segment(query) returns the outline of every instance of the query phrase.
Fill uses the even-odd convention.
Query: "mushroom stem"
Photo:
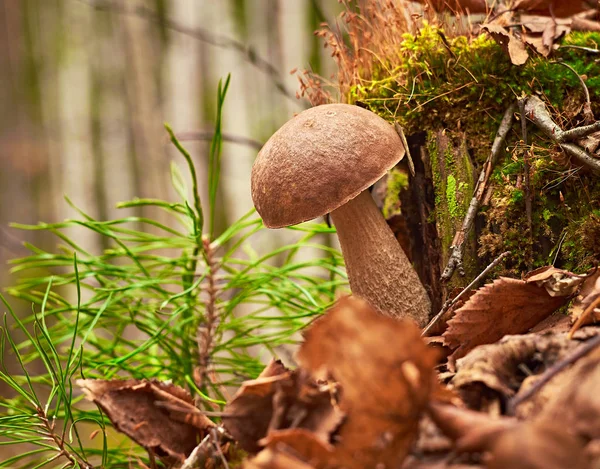
[[[427,323],[431,309],[431,304],[427,293],[418,276],[375,203],[367,189],[331,213],[331,219],[336,227],[346,266],[351,290],[354,294],[363,298],[384,314],[401,318],[411,318],[422,327]]]

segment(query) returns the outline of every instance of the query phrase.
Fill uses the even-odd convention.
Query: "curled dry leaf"
[[[595,439],[600,439],[600,399],[598,399],[598,391],[600,387],[600,349],[596,349],[590,354],[579,359],[568,372],[568,379],[559,379],[557,385],[561,385],[559,391],[555,393],[555,397],[548,404],[543,412],[542,417],[549,421],[559,421],[563,427],[588,440]]]
[[[428,414],[424,414],[419,423],[419,433],[418,438],[411,451],[411,455],[427,455],[445,453],[452,451],[453,447],[453,441],[444,434],[441,431]],[[409,459],[408,457],[405,462]]]
[[[419,328],[411,321],[402,321],[380,315],[366,302],[357,298],[344,298],[322,318],[316,321],[306,333],[305,342],[299,351],[298,358],[302,366],[311,371],[317,379],[332,379],[340,385],[340,408],[347,414],[335,441],[336,456],[342,466],[349,468],[382,467],[397,467],[407,454],[416,437],[420,416],[427,402],[434,382],[433,369],[438,355],[421,340]]]
[[[316,438],[327,441],[332,433],[339,425],[344,415],[334,403],[335,388],[331,386],[321,386],[314,382],[303,370],[289,371],[279,361],[270,363],[257,379],[245,382],[225,409],[224,426],[237,441],[241,448],[252,453],[258,452],[262,447],[259,441],[268,436],[272,431],[289,428],[300,428],[312,431]]]
[[[493,343],[508,334],[517,334],[526,332],[561,306],[566,302],[566,297],[551,297],[544,288],[521,280],[500,277],[491,284],[486,285],[477,291],[456,313],[453,319],[448,322],[448,328],[443,336],[447,345],[456,350],[449,359],[450,365],[457,359],[464,356],[477,345]]]
[[[547,335],[529,334],[505,337],[497,343],[481,346],[472,351],[465,357],[457,361],[457,372],[450,383],[459,393],[466,404],[473,409],[486,409],[495,402],[505,403],[507,399],[515,395],[528,373],[541,373],[558,361],[579,345],[578,341],[568,340],[566,334],[551,334]]]
[[[595,132],[583,138],[578,140],[577,143],[589,153],[593,154],[597,157],[597,153],[600,146],[600,132]]]
[[[589,9],[588,1],[583,0],[518,0],[513,4],[513,9],[517,10],[526,11],[531,14],[548,16],[551,17],[569,17],[585,11]]]
[[[574,322],[578,322],[583,314],[600,296],[600,269],[594,273],[587,277],[583,283],[581,289],[571,305],[569,312]],[[588,318],[581,321],[585,324],[600,320],[600,313],[592,311]]]
[[[260,443],[265,447],[252,461],[259,461],[276,457],[274,458],[291,457],[295,458],[293,464],[300,464],[299,468],[310,467],[316,469],[332,468],[337,466],[335,460],[333,447],[317,438],[315,434],[305,429],[289,429],[274,431]],[[279,466],[267,465],[263,464],[255,467],[272,469]],[[281,466],[282,469],[295,466]]]
[[[555,334],[556,338],[566,339],[565,344],[571,349],[566,353],[562,353],[554,359],[554,363],[549,361],[543,365],[545,369],[540,369],[538,373],[528,376],[524,379],[518,392],[509,404],[517,417],[521,419],[530,419],[539,416],[550,401],[552,401],[565,385],[573,380],[573,373],[574,369],[570,364],[574,356],[576,361],[584,342],[589,347],[588,341],[596,337],[596,331],[590,327],[575,334],[575,340],[571,340],[566,333]]]
[[[493,38],[504,50],[509,56],[513,65],[523,65],[527,60],[529,56],[525,46],[522,40],[514,36],[512,32],[497,24],[488,23],[482,26],[482,29],[488,31]]]
[[[183,462],[197,444],[215,425],[194,406],[191,396],[183,389],[173,385],[152,381],[128,380],[104,380],[82,379],[76,382],[83,390],[87,398],[93,401],[102,408],[118,431],[124,433],[145,448],[151,451],[167,463]]]
[[[318,469],[303,461],[296,455],[286,450],[284,445],[273,448],[268,448],[263,450],[254,457],[246,461],[241,468],[245,469]]]
[[[584,282],[585,278],[575,275],[568,271],[551,266],[544,266],[528,273],[524,279],[526,283],[534,283],[540,287],[544,287],[549,295],[553,297],[560,296],[570,296],[576,293],[582,283]]]
[[[545,420],[537,420],[532,422],[528,422],[500,435],[493,445],[490,458],[485,466],[489,469],[564,469],[568,468],[587,469],[591,467],[583,451],[584,447],[583,440],[569,433],[568,427],[564,426],[561,422],[552,422]]]
[[[544,57],[548,57],[555,47],[556,47],[555,42],[570,31],[570,26],[562,25],[555,23],[551,18],[547,18],[547,21],[545,25],[545,29],[540,33],[523,33],[523,41]]]
[[[515,418],[503,417],[494,418],[485,413],[462,408],[447,404],[432,402],[429,406],[429,414],[443,433],[455,441],[457,452],[480,452],[488,450],[499,435],[516,427],[518,423]]]
[[[571,27],[573,31],[596,32],[600,32],[600,22],[595,20],[597,18],[598,10],[596,9],[591,9],[576,15],[571,18]]]

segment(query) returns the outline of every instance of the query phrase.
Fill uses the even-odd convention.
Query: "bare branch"
[[[563,137],[564,141],[572,141],[583,138],[587,136],[600,130],[600,120],[590,125],[587,125],[567,130],[563,132]]]
[[[247,146],[257,150],[260,150],[264,144],[252,138],[225,133],[221,133],[221,137],[223,141],[234,143]],[[210,131],[190,131],[188,132],[182,132],[175,134],[179,141],[213,140],[214,132]]]
[[[581,165],[600,173],[600,160],[593,157],[583,149],[577,145],[572,143],[563,143],[569,140],[582,136],[596,131],[596,127],[600,126],[600,121],[590,125],[573,129],[566,132],[561,129],[554,121],[543,101],[539,98],[535,96],[530,96],[525,104],[525,113],[526,117],[555,142],[569,155],[576,159]]]
[[[431,321],[427,325],[423,330],[421,335],[426,336],[429,331],[433,328],[443,315],[447,311],[455,304],[471,289],[475,286],[494,268],[507,256],[511,253],[507,251],[501,254],[490,264],[468,285],[454,298],[446,302],[441,309]]]
[[[600,172],[600,160],[591,156],[587,152],[577,145],[570,143],[564,143],[560,144],[561,148],[569,155],[576,159],[579,163],[597,172]]]

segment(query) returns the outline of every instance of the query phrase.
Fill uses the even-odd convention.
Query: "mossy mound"
[[[530,51],[530,59],[522,66],[513,66],[507,53],[487,34],[469,38],[462,36],[447,39],[439,28],[426,24],[417,35],[406,34],[394,57],[379,57],[369,74],[372,78],[350,88],[347,101],[362,105],[391,121],[399,121],[408,136],[424,133],[429,157],[426,173],[434,188],[434,207],[430,215],[436,224],[442,255],[442,265],[446,262],[453,232],[464,217],[473,189],[473,183],[488,156],[501,119],[509,104],[523,96],[536,95],[545,101],[557,123],[565,130],[582,124],[585,95],[580,79],[584,80],[590,95],[593,113],[600,113],[600,63],[581,47],[596,48],[600,41],[600,33],[571,32],[561,41],[561,45],[549,59]],[[558,147],[532,125],[528,126],[528,146],[523,145],[520,125],[514,125],[506,141],[506,150],[496,165],[485,202],[481,208],[474,235],[477,247],[470,255],[473,272],[485,265],[495,256],[508,249],[512,254],[503,273],[515,274],[550,263],[581,272],[600,262],[600,176],[571,163]],[[446,152],[445,162],[432,156],[436,153],[436,136],[441,130],[456,146],[465,145],[464,152]],[[531,233],[525,210],[524,154],[528,158],[530,169]],[[459,162],[466,156],[470,160],[465,165]],[[444,171],[440,171],[440,161],[444,163]],[[572,70],[557,62],[568,64]]]

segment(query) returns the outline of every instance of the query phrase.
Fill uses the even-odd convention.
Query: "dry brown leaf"
[[[571,30],[570,26],[571,22],[570,20],[558,22],[551,18],[542,18],[544,21],[541,31],[534,31],[523,33],[523,38],[524,42],[535,49],[540,54],[545,57],[548,57],[553,50],[558,46],[554,45],[557,41]],[[531,23],[527,24],[523,23],[524,26],[529,29],[529,27],[536,29],[539,27],[539,23]]]
[[[337,435],[336,454],[341,464],[349,468],[382,467],[397,467],[407,454],[416,436],[420,416],[427,402],[434,381],[433,368],[438,355],[426,346],[421,338],[419,328],[411,321],[402,321],[378,314],[369,304],[359,298],[344,298],[322,318],[316,321],[306,333],[305,343],[301,347],[298,358],[302,366],[312,371],[317,379],[334,379],[340,386],[340,406],[347,416]]]
[[[477,348],[471,352],[465,357],[457,361],[457,372],[451,383],[461,396],[463,400],[470,408],[487,410],[488,406],[498,400],[502,404],[519,390],[523,381],[528,373],[539,374],[567,355],[571,351],[579,345],[578,341],[567,340],[566,334],[545,335],[530,334],[526,335],[509,336],[494,344],[485,345]]]
[[[280,360],[272,359],[269,363],[261,372],[257,378],[266,378],[281,375],[290,371]]]
[[[596,349],[586,356],[579,359],[568,372],[568,379],[557,380],[562,386],[545,408],[541,417],[549,421],[559,421],[563,427],[588,440],[595,439],[600,439],[600,402],[598,391],[600,387],[600,349]]]
[[[124,433],[145,448],[151,451],[167,463],[182,462],[215,424],[206,417],[194,406],[191,396],[183,389],[173,385],[154,381],[124,380],[104,380],[82,379],[76,382],[83,390],[87,398],[99,405],[109,418],[117,430]]]
[[[585,453],[588,458],[592,463],[592,467],[596,469],[600,468],[600,440],[593,440],[587,444],[585,448]]]
[[[577,276],[570,272],[565,270],[556,268],[553,266],[545,266],[530,272],[523,278],[528,283],[534,283],[540,287],[544,287],[550,296],[570,296],[575,294],[584,280],[581,276]]]
[[[509,55],[512,64],[517,65],[523,65],[527,60],[529,56],[523,41],[513,35],[512,32],[497,24],[488,23],[482,26],[482,29],[488,31],[493,38]]]
[[[543,334],[552,332],[553,333],[564,333],[568,332],[571,326],[571,318],[559,310],[538,323],[537,325],[532,328],[530,332],[533,333]]]
[[[293,380],[289,371],[278,375],[264,377],[244,382],[232,400],[226,406],[224,411],[225,417],[223,421],[225,427],[238,443],[241,448],[251,453],[257,453],[261,448],[257,442],[266,436],[274,413],[274,406],[273,399],[277,387],[284,387],[289,388],[293,387]]]
[[[327,442],[332,432],[340,425],[344,415],[333,402],[332,394],[336,391],[332,386],[318,385],[301,370],[287,371],[280,363],[272,362],[257,379],[245,382],[225,409],[224,425],[244,450],[255,454],[261,449],[260,440],[269,435],[270,431],[288,428],[302,428],[312,431],[316,437]]]
[[[569,433],[569,429],[560,422],[538,421],[524,423],[511,431],[507,431],[500,435],[493,446],[490,458],[485,466],[489,469],[589,469],[590,465],[583,451],[584,447],[583,440]]]
[[[489,12],[489,8],[486,0],[416,0],[420,3],[432,6],[435,11],[449,11],[455,13],[468,13],[472,14]]]
[[[565,297],[551,297],[544,288],[540,288],[534,284],[520,280],[500,277],[491,284],[486,285],[477,291],[455,315],[448,323],[448,329],[443,335],[447,345],[456,349],[449,359],[451,363],[463,356],[478,345],[493,343],[508,334],[517,334],[526,332],[561,306],[567,301]]]
[[[518,0],[513,4],[513,9],[517,10],[526,11],[531,14],[546,16],[567,17],[572,16],[585,11],[590,8],[585,0]]]
[[[416,455],[438,454],[443,452],[447,453],[452,451],[454,445],[451,439],[444,435],[428,414],[424,414],[419,423],[419,433],[418,438],[411,451],[411,454]]]
[[[600,146],[600,132],[595,132],[583,138],[578,140],[577,143],[589,153],[595,154]]]
[[[570,306],[569,313],[571,315],[573,322],[578,321],[584,312],[600,295],[600,268],[597,271],[585,279],[578,294]],[[600,313],[598,313],[593,311],[588,320],[584,321],[585,324],[600,320]]]
[[[244,469],[318,469],[304,462],[294,455],[286,452],[284,448],[269,448],[258,453],[255,457],[245,461],[242,467]]]
[[[507,417],[500,417],[494,418],[485,413],[462,408],[447,404],[432,402],[429,406],[429,413],[436,424],[446,435],[456,442],[456,450],[460,452],[479,452],[488,450],[499,435],[516,427],[518,423],[516,419]]]
[[[574,31],[589,31],[600,32],[600,22],[588,19],[579,15],[577,15],[572,18],[571,25],[571,29]]]
[[[456,311],[462,307],[470,297],[477,293],[475,288],[463,293],[463,288],[455,288],[448,294],[448,302],[454,301],[455,298],[460,294],[462,294],[461,298],[449,307],[442,315],[433,326],[428,329],[425,337],[441,336],[447,328],[448,321],[455,315]]]
[[[544,45],[544,40],[542,36],[543,35],[525,34],[523,36],[523,41],[528,45],[532,47],[540,54],[545,57],[549,56],[551,51],[551,47]]]
[[[514,399],[520,402],[514,410],[515,416],[521,419],[530,419],[535,418],[541,414],[546,408],[548,404],[561,392],[565,385],[573,380],[574,367],[566,367],[565,369],[556,374],[531,396],[525,400],[521,400],[521,397],[528,394],[532,387],[536,385],[543,376],[546,370],[542,369],[540,373],[534,374],[524,379],[518,392]],[[544,364],[544,368],[548,368],[556,366],[560,361],[568,358],[571,354],[576,352],[577,348],[584,342],[591,338],[595,337],[596,331],[590,328],[586,328],[575,335],[575,340],[570,340],[564,343],[571,348],[566,354],[561,353],[553,359],[557,362],[552,364],[549,360]],[[562,333],[554,335],[561,340],[568,339],[568,334]]]
[[[426,344],[437,351],[439,355],[441,361],[445,360],[450,354],[451,356],[452,351],[445,343],[443,336],[428,336],[423,338]]]
[[[334,456],[333,447],[317,438],[314,433],[304,429],[275,430],[260,442],[265,448],[253,458],[246,462],[242,468],[246,469],[324,469],[337,467]]]
[[[468,464],[456,463],[454,454],[444,454],[442,455],[430,456],[423,458],[422,457],[410,456],[406,459],[402,469],[484,469],[484,467],[478,464]]]
[[[312,467],[319,468],[333,467],[337,466],[334,453],[334,448],[329,444],[316,437],[315,434],[305,429],[289,429],[270,432],[272,433],[267,437],[260,443],[267,449],[275,449],[280,451],[284,449],[288,452],[293,454]]]

